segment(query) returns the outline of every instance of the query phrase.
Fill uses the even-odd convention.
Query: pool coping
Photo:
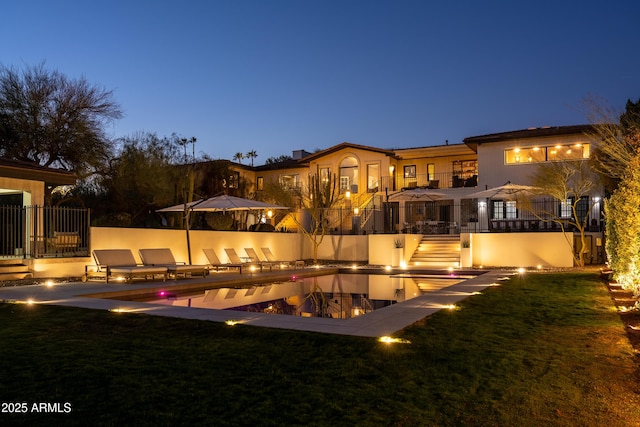
[[[214,274],[205,278],[193,278],[174,281],[125,284],[86,283],[76,282],[48,286],[44,285],[33,285],[0,288],[0,302],[21,302],[32,301],[36,303],[145,314],[169,317],[220,322],[233,322],[254,326],[323,333],[368,337],[390,336],[402,329],[440,310],[449,308],[460,301],[496,284],[515,273],[503,270],[477,271],[475,277],[351,319],[339,319],[295,316],[174,306],[133,301],[110,299],[116,296],[130,296],[172,289],[188,290],[220,287],[247,282],[287,280],[292,276],[307,277],[322,274],[334,274],[340,270],[336,268],[290,270],[286,272],[258,273],[250,275],[230,273]],[[396,273],[419,273],[415,270],[404,270]],[[367,273],[363,270],[358,273]]]

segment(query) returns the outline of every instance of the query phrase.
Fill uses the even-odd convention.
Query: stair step
[[[0,265],[0,274],[18,273],[23,272],[28,272],[28,267],[23,264],[9,264],[5,265]]]
[[[31,278],[33,277],[32,273],[27,271],[28,272],[10,273],[0,273],[0,281],[16,280],[20,280],[24,279]]]
[[[446,268],[460,266],[460,254],[461,248],[459,236],[446,236],[424,236],[415,251],[410,258],[409,265],[416,266]]]

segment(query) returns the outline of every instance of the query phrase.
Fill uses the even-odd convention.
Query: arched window
[[[348,156],[341,161],[340,168],[340,192],[350,191],[352,193],[358,193],[358,162],[356,158],[352,156]]]

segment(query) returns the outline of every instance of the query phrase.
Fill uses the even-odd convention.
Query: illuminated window
[[[505,149],[505,164],[524,164],[551,161],[573,160],[589,158],[590,152],[590,144],[577,143],[575,144],[559,144],[546,146],[524,147],[518,147]]]

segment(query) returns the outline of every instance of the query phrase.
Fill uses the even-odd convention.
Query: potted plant
[[[394,240],[394,248],[392,252],[392,266],[396,267],[401,265],[404,260],[404,239],[397,236]]]
[[[468,239],[463,239],[461,242],[460,265],[462,267],[472,267],[473,263],[471,248],[471,241]]]

